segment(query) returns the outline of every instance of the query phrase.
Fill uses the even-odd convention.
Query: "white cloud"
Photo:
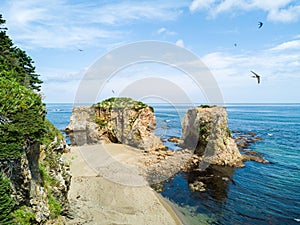
[[[164,27],[161,27],[161,28],[157,30],[157,34],[162,35],[176,35],[177,33],[173,31],[171,31]]]
[[[10,36],[20,45],[27,48],[35,47],[56,48],[63,48],[86,45],[94,46],[98,44],[106,45],[121,39],[128,35],[128,31],[127,26],[134,22],[147,21],[167,21],[176,19],[181,13],[181,8],[187,5],[186,1],[163,2],[133,1],[105,3],[88,2],[74,3],[70,0],[56,0],[50,1],[42,0],[12,1],[6,0],[0,8],[4,13],[4,17],[7,21]],[[170,30],[163,33],[171,34]]]
[[[299,50],[300,48],[300,40],[295,40],[291,41],[288,41],[278,45],[270,49],[276,51],[292,50]]]
[[[237,55],[220,52],[211,53],[206,55],[201,58],[210,70],[215,78],[223,94],[223,96],[226,102],[261,102],[298,102],[297,98],[286,93],[293,93],[297,96],[299,96],[299,88],[294,84],[299,84],[300,80],[299,73],[300,75],[300,52],[296,51],[292,53],[289,51],[275,51],[270,49],[257,52],[249,52],[246,54],[241,54]],[[261,75],[261,83],[258,85],[251,77],[251,70],[252,70]]]
[[[238,0],[240,1],[232,0],[222,0],[224,1],[216,0],[194,0],[190,5],[190,11],[193,12],[200,10],[207,10],[209,17],[215,17],[219,14],[228,12],[231,13],[235,13],[241,10],[245,11],[256,10],[262,10],[267,12],[267,18],[269,21],[280,22],[290,22],[297,21],[300,17],[300,5],[298,1],[292,0],[263,0],[265,1],[257,0]]]
[[[156,32],[159,34],[166,32],[167,30],[167,29],[163,27],[161,28]]]
[[[170,4],[162,2],[158,2],[156,4],[152,2],[142,1],[138,2],[131,3],[125,2],[117,3],[113,4],[109,4],[102,7],[98,7],[95,11],[99,17],[99,20],[103,23],[112,24],[116,25],[133,20],[146,19],[157,19],[162,21],[173,20],[182,12],[177,8],[183,4],[173,3],[175,4]]]
[[[184,41],[182,39],[178,39],[175,44],[180,47],[184,48]]]
[[[300,17],[300,5],[296,6],[292,6],[286,9],[279,9],[271,10],[268,15],[268,20],[273,21],[282,22],[286,22],[297,21]]]
[[[214,0],[194,0],[191,4],[189,8],[191,12],[193,12],[197,10],[201,10],[210,8],[211,7],[211,3],[212,4],[216,1]]]
[[[201,58],[214,75],[218,78],[221,85],[233,85],[232,80],[235,77],[243,77],[248,79],[250,75],[249,71],[253,70],[264,75],[265,75],[264,79],[274,80],[279,79],[284,79],[289,78],[294,79],[298,79],[299,83],[300,66],[299,68],[300,60],[300,51],[296,51],[292,52],[283,50],[289,50],[285,48],[278,48],[278,46],[267,50],[256,52],[250,52],[246,54],[233,55],[227,54],[220,52],[211,53],[206,55]],[[274,49],[282,50],[280,51],[274,51]],[[240,83],[236,83],[235,85],[241,85]]]

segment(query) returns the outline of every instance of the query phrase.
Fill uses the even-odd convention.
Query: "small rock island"
[[[197,108],[189,109],[185,115],[182,122],[182,136],[183,142],[182,146],[187,148],[193,150],[196,155],[203,157],[204,162],[215,165],[240,167],[243,166],[242,162],[243,158],[239,151],[235,142],[231,136],[231,132],[227,124],[227,113],[225,108],[216,106],[208,106],[204,105]]]
[[[95,104],[90,107],[74,107],[72,115],[70,119],[70,124],[67,126],[66,131],[71,132],[71,138],[72,144],[78,145],[87,144],[92,144],[104,142],[105,143],[121,143],[145,150],[151,150],[162,146],[162,143],[159,137],[155,136],[156,119],[155,117],[153,108],[141,102],[133,100],[129,98],[110,98],[99,103]]]

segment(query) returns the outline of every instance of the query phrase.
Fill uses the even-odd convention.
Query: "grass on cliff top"
[[[124,97],[119,97],[117,98],[113,97],[100,102],[93,105],[94,108],[101,108],[110,110],[115,109],[113,110],[128,109],[132,109],[139,110],[148,107],[153,111],[153,108],[144,103],[140,101],[136,101],[130,98]]]

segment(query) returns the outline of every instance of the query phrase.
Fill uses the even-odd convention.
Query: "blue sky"
[[[97,59],[115,48],[138,41],[153,40],[169,42],[185,48],[197,55],[207,66],[216,80],[221,90],[225,102],[251,103],[260,102],[299,102],[300,90],[300,2],[296,0],[210,0],[134,1],[103,1],[55,0],[51,1],[39,0],[1,0],[0,10],[7,22],[8,33],[16,45],[25,50],[35,62],[36,69],[44,82],[42,91],[45,97],[45,102],[73,102],[78,86],[86,71]],[[138,65],[133,65],[115,74],[108,86],[104,89],[103,98],[115,95],[127,85],[146,76],[162,76],[173,81],[178,85],[182,85],[192,100],[198,102],[203,101],[203,96],[182,73],[167,66],[150,63],[146,63]],[[261,75],[261,83],[258,85],[251,75],[251,69]],[[258,21],[263,22],[263,26],[258,28]]]

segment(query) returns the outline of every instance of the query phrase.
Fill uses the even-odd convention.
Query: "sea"
[[[257,224],[300,225],[300,104],[226,104],[226,108],[228,115],[228,126],[233,132],[244,133],[253,132],[263,139],[252,144],[247,148],[259,153],[271,163],[265,164],[250,161],[246,162],[244,168],[221,167],[208,169],[205,173],[201,172],[181,172],[164,182],[161,195],[184,210],[186,216],[193,219],[191,224],[213,224],[236,225]],[[152,104],[157,120],[156,134],[166,141],[166,146],[175,151],[179,148],[166,140],[172,136],[181,137],[181,120],[189,107],[183,104],[175,106],[162,104]],[[73,104],[47,104],[47,117],[57,128],[62,130],[68,125],[72,110]],[[206,192],[190,191],[189,184],[200,178],[206,186]]]

